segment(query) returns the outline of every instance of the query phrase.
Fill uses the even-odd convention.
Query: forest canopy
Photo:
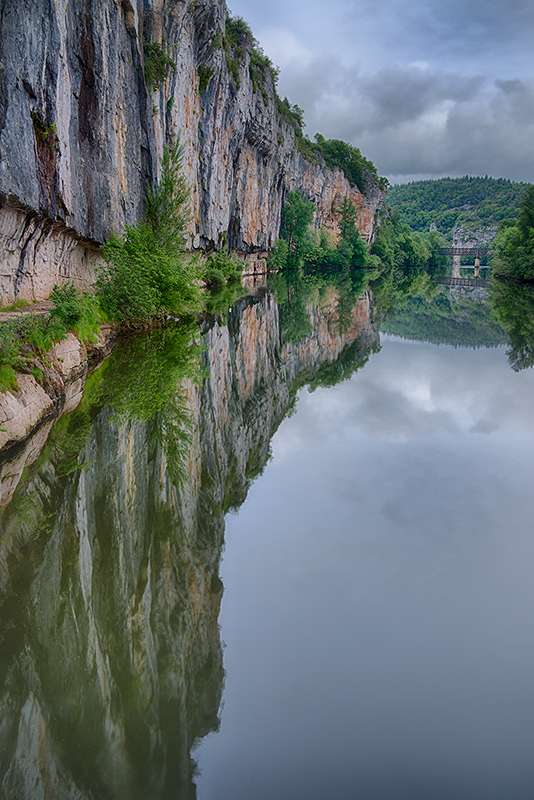
[[[398,209],[412,230],[417,231],[428,231],[431,225],[435,224],[438,230],[449,238],[454,227],[461,225],[476,229],[492,226],[497,227],[503,219],[517,218],[521,200],[529,184],[513,182],[507,179],[484,177],[472,177],[466,176],[461,178],[443,178],[436,180],[417,181],[405,184],[392,186],[388,189],[387,202],[393,209]]]

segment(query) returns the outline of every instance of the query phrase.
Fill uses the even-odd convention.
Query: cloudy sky
[[[314,0],[228,0],[232,14],[244,16],[266,52],[281,69],[279,92],[305,109],[308,136],[321,132],[328,138],[342,138],[358,146],[392,182],[440,176],[486,175],[534,182],[534,3],[530,0],[370,0],[331,0],[327,3]]]

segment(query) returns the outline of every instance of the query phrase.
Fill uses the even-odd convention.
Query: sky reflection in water
[[[227,674],[221,732],[208,737],[197,752],[201,773],[198,783],[200,800],[351,798],[374,799],[531,798],[534,791],[534,642],[531,634],[534,593],[533,479],[534,371],[513,372],[506,362],[505,348],[469,350],[411,342],[382,336],[382,351],[349,381],[332,389],[300,394],[297,414],[284,422],[273,441],[273,460],[237,515],[228,519],[222,577],[226,587],[221,616]]]

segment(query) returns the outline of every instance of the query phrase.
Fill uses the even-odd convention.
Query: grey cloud
[[[374,128],[380,128],[384,126],[397,125],[402,122],[417,119],[434,106],[445,101],[464,102],[474,99],[484,80],[479,77],[466,77],[413,67],[388,67],[370,76],[365,76],[353,87],[356,96],[361,93],[371,103],[375,110]]]
[[[531,3],[520,0],[468,0],[407,0],[401,3],[397,0],[331,0],[327,7],[312,0],[265,6],[248,0],[237,0],[236,11],[252,22],[261,40],[261,27],[273,26],[293,37],[300,50],[282,72],[279,91],[304,108],[308,135],[320,132],[330,138],[342,138],[359,147],[390,180],[475,174],[534,181],[534,109],[532,49],[534,22]]]
[[[384,51],[409,54],[418,58],[430,57],[453,64],[455,59],[470,60],[491,59],[494,63],[525,47],[530,49],[534,28],[534,17],[530,3],[520,0],[504,3],[500,0],[470,0],[469,4],[462,0],[416,0],[400,3],[395,0],[382,0],[379,5],[372,0],[363,0],[349,5],[346,15],[347,28],[357,30],[359,25],[372,40],[375,48],[382,47]]]
[[[469,76],[414,66],[387,66],[370,75],[359,68],[346,68],[330,54],[320,54],[305,65],[296,64],[286,70],[281,84],[285,92],[306,108],[307,129],[312,135],[318,130],[328,137],[347,139],[359,147],[365,155],[373,160],[379,172],[395,180],[395,176],[484,174],[534,181],[533,141],[534,137],[534,79],[498,79],[491,81],[481,76]]]

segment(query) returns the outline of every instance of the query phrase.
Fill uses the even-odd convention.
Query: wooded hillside
[[[388,189],[387,204],[400,211],[405,221],[416,231],[427,231],[433,222],[441,233],[448,237],[452,236],[452,231],[455,225],[466,226],[474,230],[490,226],[498,226],[503,219],[518,217],[519,204],[528,184],[513,182],[507,179],[498,179],[466,176],[462,178],[444,178],[436,180],[418,181],[405,184],[392,186]]]

